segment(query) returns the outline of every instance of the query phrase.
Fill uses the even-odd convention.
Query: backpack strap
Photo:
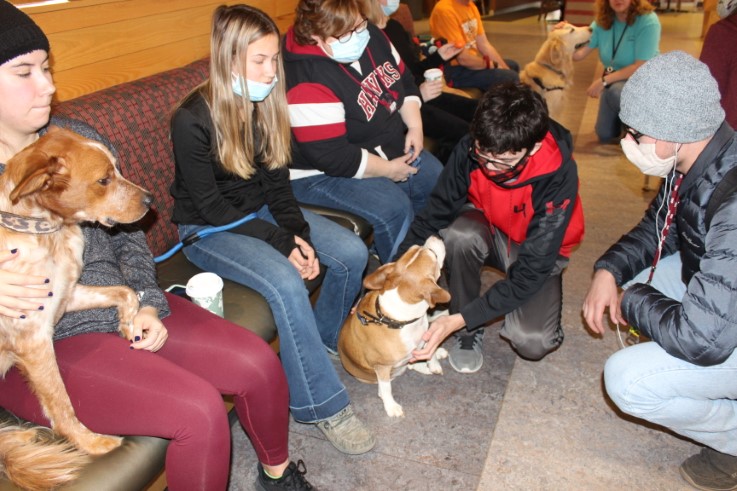
[[[715,189],[708,203],[705,214],[705,222],[706,230],[708,231],[714,214],[719,207],[725,200],[737,187],[737,166],[726,173]]]

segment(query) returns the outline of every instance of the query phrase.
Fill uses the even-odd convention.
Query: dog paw
[[[430,374],[441,375],[443,374],[443,370],[442,367],[438,361],[433,359],[429,362],[428,363],[428,369],[430,373]]]
[[[440,360],[448,358],[449,354],[447,350],[445,348],[439,347],[435,352],[434,357],[435,359]]]
[[[408,364],[407,367],[408,369],[427,375],[431,373],[431,372],[428,366],[428,363],[423,361],[424,362],[417,362]]]
[[[402,406],[395,402],[387,404],[386,402],[384,405],[386,413],[390,417],[403,417],[404,414]]]
[[[104,454],[120,446],[123,438],[119,437],[99,434],[90,432],[90,434],[75,439],[74,443],[81,449],[92,455],[99,455]]]

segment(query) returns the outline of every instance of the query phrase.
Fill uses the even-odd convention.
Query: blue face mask
[[[381,5],[383,13],[388,16],[390,16],[395,12],[398,10],[400,2],[399,0],[387,0],[387,4],[385,5]]]
[[[338,40],[328,43],[333,53],[330,57],[334,60],[340,63],[352,63],[356,61],[360,58],[369,42],[370,36],[367,28],[359,32],[353,32],[350,37],[345,43]]]
[[[248,95],[251,102],[261,102],[268,96],[279,79],[275,76],[271,83],[267,84],[253,81],[246,79]],[[232,73],[232,89],[235,94],[242,97],[243,96],[242,89],[241,76]]]

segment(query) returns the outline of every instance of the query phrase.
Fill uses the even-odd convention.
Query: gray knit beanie
[[[49,52],[49,42],[46,36],[36,23],[26,14],[5,0],[0,0],[0,65],[1,65],[19,56],[40,49]]]
[[[621,94],[620,118],[623,123],[642,133],[655,139],[679,143],[689,143],[706,139],[715,133],[725,119],[725,113],[720,103],[721,98],[717,83],[706,65],[685,52],[673,51],[655,57],[638,68],[625,84]]]

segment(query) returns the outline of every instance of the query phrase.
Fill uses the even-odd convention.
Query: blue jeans
[[[444,70],[445,78],[448,83],[454,87],[459,88],[477,88],[483,91],[494,85],[509,82],[514,83],[519,82],[519,65],[515,60],[504,59],[510,69],[501,69],[503,68],[474,70],[458,65],[451,66],[447,65]]]
[[[419,172],[404,182],[394,182],[387,178],[382,177],[358,179],[328,176],[324,174],[297,179],[291,181],[294,194],[299,202],[344,210],[364,218],[373,226],[375,247],[382,263],[387,263],[392,259],[405,236],[415,214],[423,209],[442,169],[442,165],[432,154],[423,150],[420,155]]]
[[[696,365],[669,355],[656,342],[647,342],[620,350],[609,357],[604,370],[604,379],[607,392],[615,404],[626,413],[662,426],[721,452],[737,456],[737,350],[722,364],[706,367]],[[672,298],[680,300],[687,289],[681,280],[681,259],[677,254],[665,258],[659,262],[652,284],[656,288]],[[646,281],[649,268],[638,275],[641,283]]]
[[[326,348],[336,351],[338,333],[361,287],[362,275],[367,262],[367,250],[362,241],[349,230],[325,218],[303,210],[304,217],[310,225],[311,239],[320,261],[327,269],[318,299],[313,310],[304,282],[293,265],[278,251],[260,239],[228,232],[220,232],[206,237],[184,249],[185,256],[198,267],[254,289],[264,296],[272,311],[279,335],[280,355],[289,386],[290,409],[295,420],[302,422],[320,421],[335,415],[349,404],[349,397],[328,356]],[[179,233],[182,238],[204,227],[198,225],[179,225]],[[258,211],[258,218],[275,223],[266,206]]]
[[[601,93],[595,131],[600,142],[605,143],[616,139],[620,137],[622,129],[619,117],[620,107],[621,92],[626,80],[613,83],[605,89]]]

